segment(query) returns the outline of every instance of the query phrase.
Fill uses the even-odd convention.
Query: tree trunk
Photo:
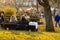
[[[52,19],[52,15],[51,10],[49,5],[44,7],[45,12],[45,16],[46,24],[46,31],[53,32],[54,30],[54,28]]]

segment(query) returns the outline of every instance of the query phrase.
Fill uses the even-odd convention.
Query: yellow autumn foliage
[[[14,33],[11,31],[0,31],[0,40],[60,40],[60,33],[56,33],[48,32],[41,32],[43,33],[39,32],[32,32],[22,31],[16,32],[18,31],[13,31],[16,33]]]
[[[12,31],[8,30],[0,30],[0,40],[60,40],[60,29],[59,31],[60,28],[55,28],[56,32],[43,32],[39,31],[35,32],[25,31],[18,31],[10,30]],[[43,28],[42,26],[41,28]],[[40,30],[40,29],[39,28],[39,30]]]
[[[3,11],[2,7],[1,9],[0,7],[0,12]]]
[[[7,6],[4,8],[4,12],[9,15],[16,15],[17,10],[16,9],[12,7]]]

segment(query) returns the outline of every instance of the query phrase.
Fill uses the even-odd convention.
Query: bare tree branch
[[[49,1],[47,0],[43,0],[44,4],[49,5]]]
[[[37,0],[38,3],[43,6],[44,4],[45,3],[41,0]]]

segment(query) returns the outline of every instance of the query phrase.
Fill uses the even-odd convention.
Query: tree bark
[[[44,5],[45,14],[46,26],[46,31],[53,32],[54,30],[53,22],[52,19],[52,15],[51,10],[49,5],[45,6]]]
[[[46,31],[53,32],[55,31],[54,28],[52,19],[52,15],[50,7],[49,2],[48,0],[37,0],[40,5],[44,7],[45,14],[46,26]]]

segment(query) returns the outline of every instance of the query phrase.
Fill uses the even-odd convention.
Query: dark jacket
[[[58,22],[59,22],[60,18],[60,16],[58,15],[55,16],[55,21]]]
[[[0,23],[3,22],[4,22],[4,17],[2,16],[0,16]]]
[[[23,17],[21,21],[18,22],[18,24],[28,24],[29,23],[28,20],[27,20]]]

